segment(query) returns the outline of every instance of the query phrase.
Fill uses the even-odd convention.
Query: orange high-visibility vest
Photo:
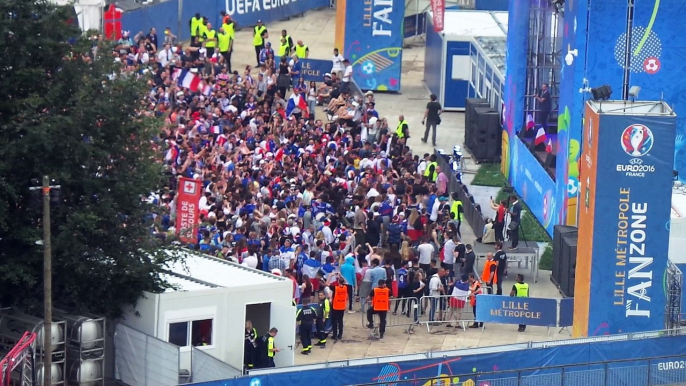
[[[378,287],[374,288],[373,301],[373,307],[374,311],[389,311],[390,307],[390,290],[386,287],[382,288]]]
[[[486,260],[484,267],[484,268],[481,279],[486,283],[488,283],[490,279],[491,267],[491,266],[495,266],[497,264],[495,261],[491,260]],[[497,282],[497,269],[495,273],[494,272],[493,283]]]
[[[341,311],[346,309],[346,304],[348,300],[348,292],[347,294],[348,289],[346,285],[340,285],[336,287],[335,286],[335,290],[333,298],[333,305],[332,303],[333,310]]]
[[[474,286],[474,290],[470,297],[470,304],[473,308],[476,304],[476,296],[481,293],[481,288],[478,282],[476,282]]]

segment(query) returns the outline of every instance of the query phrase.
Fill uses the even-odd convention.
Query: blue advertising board
[[[324,76],[326,73],[330,73],[333,65],[331,60],[309,59],[300,59],[300,62],[302,62],[302,68],[301,75],[306,82],[314,81],[317,82],[324,82]],[[275,56],[275,62],[279,63],[281,57]]]
[[[168,26],[176,33],[179,40],[190,40],[190,30],[187,22],[197,13],[207,17],[216,29],[221,25],[220,12],[225,11],[231,16],[238,28],[252,28],[261,19],[269,30],[269,23],[302,14],[310,10],[327,7],[329,6],[329,0],[200,0],[186,1],[182,3],[180,26],[182,30],[178,31],[179,19],[179,0],[169,0],[126,12],[122,16],[122,29],[130,31],[134,34],[140,31],[146,32],[154,26],[159,34]]]
[[[557,325],[557,301],[553,299],[522,297],[516,297],[492,295],[483,295],[478,297],[478,304],[476,318],[478,322],[490,323],[509,324],[526,325],[552,327]]]
[[[256,375],[194,384],[205,386],[276,386],[309,384],[316,385],[339,386],[370,383],[392,385],[400,381],[418,380],[420,385],[429,385],[432,381],[419,381],[424,378],[441,378],[445,384],[462,385],[484,385],[483,380],[503,385],[518,384],[516,373],[495,374],[475,380],[475,375],[484,372],[539,368],[526,375],[545,376],[546,384],[570,384],[589,385],[588,378],[580,379],[578,383],[572,381],[574,372],[565,373],[565,382],[561,379],[563,369],[550,367],[618,360],[637,360],[631,365],[642,365],[644,373],[639,374],[634,371],[626,371],[628,363],[589,366],[588,370],[617,369],[612,372],[613,385],[638,386],[664,384],[673,383],[675,374],[673,364],[660,361],[650,362],[655,365],[653,371],[647,370],[649,364],[642,358],[682,355],[686,346],[686,336],[666,336],[634,341],[613,341],[564,345],[541,349],[528,349],[476,355],[452,355],[422,360],[411,360],[356,366],[337,366],[304,371],[297,367],[290,371],[261,375]],[[589,374],[579,372],[580,376]]]
[[[565,298],[560,300],[559,307],[559,312],[558,327],[567,327],[572,326],[573,322],[573,318],[574,300],[573,298]]]
[[[410,38],[416,36],[423,35],[426,31],[426,20],[427,12],[417,14],[404,17],[404,21],[403,34],[404,38]]]
[[[600,113],[589,104],[585,115],[586,123],[582,161],[581,193],[583,198],[580,209],[579,239],[585,229],[592,229],[590,237],[584,235],[588,247],[577,254],[576,296],[574,329],[577,336],[663,330],[666,303],[665,278],[668,261],[669,231],[666,226],[670,219],[673,172],[673,157],[676,117],[667,113],[662,115],[639,113],[632,115]],[[580,323],[587,319],[587,326],[577,326],[577,318]],[[604,103],[601,110],[608,111],[609,105]],[[616,106],[622,106],[624,102],[617,102]]]
[[[357,4],[352,3],[345,8],[344,56],[351,61],[353,68],[353,76],[360,88],[366,90],[399,92],[401,87],[401,72],[402,60],[405,4],[403,0],[364,0]]]

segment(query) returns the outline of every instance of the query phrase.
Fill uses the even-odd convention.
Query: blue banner
[[[567,327],[572,326],[573,322],[574,298],[565,298],[560,300],[559,307],[559,314],[558,327]]]
[[[484,354],[465,356],[453,355],[432,359],[399,361],[359,366],[332,367],[306,371],[296,368],[288,372],[221,380],[195,384],[206,386],[276,386],[309,384],[314,385],[341,386],[354,384],[383,383],[391,385],[398,381],[436,377],[440,377],[445,384],[462,385],[485,385],[474,379],[480,372],[507,371],[536,368],[541,370],[529,372],[525,375],[545,375],[546,384],[572,384],[589,385],[588,374],[579,372],[579,376],[585,376],[578,383],[572,382],[574,371],[567,372],[564,383],[561,377],[562,369],[549,367],[607,361],[633,359],[641,362],[630,365],[644,365],[645,374],[641,376],[632,371],[626,371],[628,363],[609,364],[608,369],[616,368],[611,377],[613,384],[627,386],[644,386],[648,384],[668,384],[671,377],[676,374],[674,361],[667,360],[651,362],[657,365],[655,371],[648,371],[646,357],[675,356],[683,354],[683,349],[686,344],[686,336],[668,336],[634,341],[612,341],[596,343],[585,343],[540,349],[525,349],[500,353]],[[506,373],[487,376],[479,376],[479,381],[487,380],[499,384],[517,384],[517,373]],[[603,371],[606,366],[598,364],[597,369]],[[652,382],[648,382],[648,372]],[[671,378],[672,383],[678,378]]]
[[[179,20],[179,0],[170,0],[126,12],[122,16],[122,28],[135,34],[139,31],[147,32],[151,27],[155,27],[158,34],[162,33],[166,27],[170,27],[180,40],[190,40],[189,20],[197,13],[207,17],[216,30],[221,26],[220,12],[225,11],[231,15],[238,28],[252,28],[261,19],[269,30],[269,23],[302,14],[310,10],[327,7],[329,6],[329,0],[196,0],[183,2],[183,8],[181,12],[181,31],[178,30]],[[277,36],[279,31],[269,31],[271,36]]]
[[[299,59],[302,64],[302,68],[301,75],[306,82],[312,81],[319,82],[324,82],[324,75],[331,72],[332,66],[333,65],[331,60],[309,59]],[[281,57],[275,56],[275,63],[279,63]]]
[[[353,76],[360,88],[364,90],[395,91],[400,91],[403,42],[403,32],[405,5],[403,0],[365,0],[358,4],[351,4],[345,8],[345,19],[344,56],[351,61],[353,68]]]
[[[490,323],[528,325],[552,327],[557,325],[557,301],[554,299],[534,298],[528,297],[516,297],[492,295],[483,295],[478,297],[478,303],[476,320],[480,322]]]
[[[588,335],[609,334],[659,330],[664,328],[666,297],[664,282],[668,259],[669,231],[666,226],[670,219],[673,172],[673,157],[676,117],[668,115],[649,115],[638,112],[634,115],[619,115],[604,113],[590,117],[587,109],[588,127],[596,127],[583,135],[592,139],[584,149],[584,155],[590,154],[589,161],[596,157],[594,178],[593,169],[589,169],[589,183],[582,179],[582,193],[586,202],[593,201],[591,205],[584,203],[581,210],[589,210],[589,216],[581,216],[584,222],[579,224],[580,231],[592,221],[593,233],[591,243]],[[577,261],[577,271],[589,263],[587,259]],[[606,112],[610,104],[602,104],[602,110]],[[589,122],[597,118],[598,124]],[[621,107],[624,103],[618,102],[616,106]]]
[[[427,13],[421,13],[419,14],[412,15],[404,17],[404,23],[403,32],[404,38],[409,38],[421,35],[426,33],[426,19]]]

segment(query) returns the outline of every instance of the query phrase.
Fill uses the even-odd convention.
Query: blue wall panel
[[[434,32],[434,28],[432,23],[431,18],[427,18],[427,27],[424,72],[424,80],[431,93],[436,94],[439,98],[439,102],[443,97],[441,94],[441,76],[443,69],[444,52],[443,51],[443,40],[442,33],[438,33]]]
[[[171,0],[124,13],[122,17],[122,26],[124,30],[129,30],[134,34],[140,31],[147,32],[151,27],[155,27],[161,35],[165,27],[170,27],[181,41],[190,39],[189,20],[197,12],[207,17],[217,30],[221,22],[220,17],[220,11],[225,10],[230,14],[239,28],[253,27],[260,18],[269,29],[269,22],[281,20],[312,10],[329,6],[329,0],[196,0],[184,2],[181,17],[181,31],[178,31],[178,0]],[[270,31],[273,38],[278,31]]]
[[[268,375],[252,376],[195,384],[206,386],[278,386],[303,384],[305,379],[308,384],[316,385],[339,386],[360,383],[386,383],[390,385],[397,381],[435,377],[445,378],[447,383],[458,384],[475,384],[470,374],[497,370],[504,371],[528,368],[544,368],[531,373],[536,375],[559,374],[561,370],[551,369],[546,367],[605,361],[676,355],[682,355],[686,350],[686,335],[629,341],[576,344],[543,349],[533,349],[510,352],[464,356],[451,356],[442,358],[360,366],[348,366]],[[613,384],[627,386],[644,386],[649,383],[636,372],[619,370],[613,373]],[[658,370],[650,374],[652,384],[666,384],[669,376],[668,372]],[[505,384],[509,384],[515,374],[492,376],[493,381],[500,379]],[[624,369],[629,363],[610,365],[611,368]],[[590,384],[588,379],[577,384],[583,385]],[[559,384],[552,380],[546,384]],[[570,372],[565,376],[572,377],[574,373]],[[580,367],[573,370],[587,370]]]
[[[508,11],[508,0],[476,0],[475,5],[475,10],[499,11]]]
[[[131,32],[132,36],[141,31],[147,34],[151,27],[155,27],[161,43],[163,39],[163,31],[168,26],[178,37],[178,1],[174,0],[157,4],[153,6],[140,8],[136,10],[123,13],[121,22],[123,30]]]

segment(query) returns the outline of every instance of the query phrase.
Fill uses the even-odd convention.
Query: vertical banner
[[[590,295],[591,287],[592,253],[594,241],[594,224],[596,196],[597,176],[598,133],[599,115],[590,105],[586,104],[584,113],[585,119],[583,147],[583,158],[579,175],[583,176],[583,183],[579,183],[579,208],[578,212],[579,232],[579,240],[585,240],[586,244],[581,248],[577,248],[577,258],[575,272],[573,331],[573,337],[581,337],[591,335],[597,335],[599,331],[589,331]]]
[[[664,282],[668,259],[669,231],[666,225],[670,221],[676,117],[668,106],[661,102],[645,102],[636,107],[624,108],[626,101],[614,102],[588,102],[585,117],[587,121],[581,163],[581,200],[579,214],[579,239],[586,241],[577,254],[574,327],[574,336],[625,333],[664,329],[666,300]]]
[[[185,243],[197,243],[197,231],[199,216],[199,209],[198,205],[202,192],[202,188],[201,181],[182,177],[179,179],[176,203],[176,231],[180,240]]]
[[[403,0],[362,0],[361,4],[345,8],[344,56],[350,61],[353,67],[353,77],[360,88],[366,90],[400,92],[403,42],[403,32],[405,5]]]
[[[511,172],[517,168],[515,143],[520,140],[515,136],[522,128],[524,120],[525,87],[527,72],[527,52],[531,1],[510,0],[509,4],[506,61],[506,70],[503,97],[503,109],[502,158],[501,167],[505,176],[512,185],[516,184],[518,176]]]
[[[438,33],[444,31],[445,7],[445,0],[431,0],[431,10],[433,17],[433,21],[434,31]]]

